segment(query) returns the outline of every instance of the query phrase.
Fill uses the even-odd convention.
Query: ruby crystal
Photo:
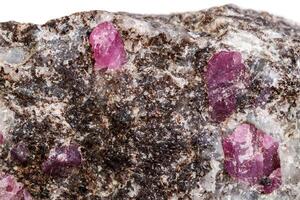
[[[73,167],[78,167],[81,163],[81,155],[77,145],[72,144],[70,145],[66,145],[52,149],[48,158],[43,164],[42,166],[42,170],[46,173],[52,175],[60,175],[66,171],[64,170],[66,170]]]
[[[17,182],[17,180],[12,175],[8,175],[0,172],[0,199],[3,200],[32,200],[32,197],[24,187],[22,183]]]
[[[95,27],[90,35],[89,40],[93,51],[93,55],[95,60],[95,69],[100,69],[104,68],[115,69],[119,68],[125,63],[126,59],[126,55],[123,41],[120,34],[111,22],[104,22]]]
[[[254,185],[263,193],[270,193],[276,189],[281,185],[281,180],[280,161],[278,151],[279,143],[271,136],[258,129],[253,125],[245,123],[238,126],[231,135],[223,139],[222,143],[225,159],[225,169],[229,175],[239,180],[249,184]]]
[[[242,58],[240,52],[226,51],[220,51],[222,52],[215,53],[212,57],[208,62],[207,70],[204,75],[207,87],[209,104],[212,108],[211,116],[215,120],[219,122],[223,121],[229,116],[236,110],[237,102],[236,100],[238,92],[247,84],[246,72],[246,67],[242,62]]]
[[[27,163],[28,159],[29,159],[30,155],[29,151],[27,147],[24,143],[20,142],[22,143],[19,143],[12,148],[10,152],[11,153],[11,157],[16,161],[22,164],[23,164]]]

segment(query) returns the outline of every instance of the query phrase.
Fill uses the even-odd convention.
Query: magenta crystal
[[[111,22],[104,22],[95,27],[90,35],[89,40],[92,48],[95,61],[95,69],[100,69],[104,68],[115,69],[120,68],[126,61],[126,53],[124,48],[124,44],[120,34]]]
[[[29,151],[27,147],[24,143],[21,142],[19,143],[12,148],[10,152],[11,153],[11,157],[16,161],[22,164],[23,164],[27,163],[28,159],[29,159],[30,155]]]
[[[222,52],[215,53],[212,57],[208,62],[207,69],[205,73],[205,79],[207,87],[209,104],[212,108],[211,117],[215,120],[219,122],[223,121],[229,116],[236,110],[236,101],[237,95],[240,89],[244,87],[247,83],[246,72],[246,68],[242,61],[241,55],[239,52],[229,51],[220,51]]]
[[[25,189],[23,184],[18,182],[17,181],[12,175],[8,175],[3,173],[0,173],[0,199],[3,200],[32,200],[32,198],[31,196],[26,189]]]
[[[229,175],[239,180],[247,183],[251,185],[256,185],[259,190],[264,193],[270,193],[276,189],[281,185],[281,180],[280,161],[278,151],[279,143],[271,136],[258,129],[253,125],[245,123],[238,126],[232,134],[223,139],[222,143],[225,159],[224,166]]]
[[[64,170],[66,170],[73,167],[78,167],[81,163],[81,155],[79,149],[77,145],[72,144],[70,145],[66,145],[52,149],[48,158],[43,164],[42,166],[42,170],[46,173],[52,175],[60,175],[66,171]]]

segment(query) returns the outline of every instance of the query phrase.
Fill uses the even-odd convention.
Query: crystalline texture
[[[245,73],[246,69],[244,64],[242,62],[241,54],[237,52],[233,52],[221,51],[222,52],[215,53],[212,57],[208,62],[207,70],[205,74],[206,83],[208,91],[208,95],[209,103],[212,108],[211,116],[214,120],[219,121],[223,121],[235,111],[237,104],[236,100],[237,94],[240,89],[247,81]]]
[[[17,145],[12,148],[11,153],[12,158],[18,162],[22,164],[24,164],[28,161],[30,154],[29,156],[29,151],[27,147],[24,143],[18,143]]]
[[[25,182],[35,199],[217,199],[265,200],[269,199],[284,200],[300,198],[300,150],[299,146],[300,116],[300,56],[300,26],[265,12],[246,10],[230,5],[200,11],[163,15],[147,15],[98,11],[77,13],[41,24],[10,22],[0,23],[0,80],[0,129],[4,137],[4,144],[0,145],[0,171],[8,171]],[[231,178],[224,168],[224,159],[218,131],[231,129],[243,120],[248,120],[280,139],[280,167],[256,182],[260,175],[251,186],[240,182],[237,187],[236,178]],[[99,48],[103,38],[93,45],[89,41],[93,28],[103,21],[111,21],[122,37],[126,51],[126,63],[119,69],[108,69],[107,63],[100,66],[103,54],[95,54],[100,61],[94,62],[94,47]],[[57,160],[64,160],[65,154],[59,155],[54,151],[48,154],[55,144],[67,144],[75,140],[82,151],[83,164],[78,167],[69,167]],[[12,162],[9,151],[16,142],[24,142],[30,149],[30,162],[25,166]],[[254,187],[267,192],[282,180],[284,184],[269,195],[260,194]],[[49,177],[55,172],[62,172],[63,177]],[[226,49],[230,52],[217,53]],[[264,157],[256,156],[258,161]],[[235,75],[230,80],[228,75]],[[214,120],[209,116],[214,113]],[[228,70],[229,66],[236,70]]]
[[[45,173],[52,175],[60,175],[66,169],[73,167],[78,167],[81,163],[81,155],[78,149],[78,146],[74,145],[65,146],[66,146],[57,147],[51,150],[48,159],[43,163],[42,168]]]
[[[32,198],[31,196],[24,187],[22,183],[17,182],[17,181],[12,175],[8,175],[3,173],[0,173],[0,199],[7,200],[31,200]]]
[[[114,69],[119,68],[124,64],[126,59],[126,55],[124,47],[124,44],[120,35],[118,31],[111,22],[104,22],[95,27],[92,32],[89,39],[91,44],[95,61],[95,69],[107,68]]]
[[[238,179],[251,185],[256,185],[261,192],[265,193],[269,193],[276,189],[281,185],[281,181],[280,162],[278,151],[279,143],[272,137],[257,129],[254,125],[248,124],[242,124],[237,127],[234,132],[223,140],[223,147],[225,159],[225,169],[229,175]]]

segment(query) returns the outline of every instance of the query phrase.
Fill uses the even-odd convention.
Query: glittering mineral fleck
[[[95,69],[107,68],[114,69],[119,68],[124,64],[126,59],[126,55],[123,41],[118,31],[115,27],[111,22],[103,22],[95,27],[92,32],[89,39],[91,46],[92,46],[93,54],[95,61]]]
[[[299,25],[267,13],[241,9],[231,4],[202,11],[163,15],[147,15],[98,11],[83,12],[52,20],[41,25],[12,22],[0,22],[0,127],[6,142],[0,146],[0,170],[11,174],[21,183],[26,184],[26,189],[34,199],[96,199],[139,199],[246,200],[279,200],[300,199],[300,119],[300,29]],[[257,129],[281,141],[277,150],[280,157],[280,169],[268,159],[276,150],[265,151],[262,155],[258,148],[253,158],[260,169],[244,176],[235,172],[230,174],[225,170],[222,140],[225,134],[229,135],[244,122],[251,124]],[[9,153],[18,143],[24,143],[30,152],[30,158],[26,164],[19,164]],[[234,178],[232,174],[243,179]]]
[[[256,184],[261,185],[261,190],[265,193],[269,193],[278,188],[281,184],[281,177],[279,153],[278,151],[279,143],[271,136],[266,134],[262,131],[258,129],[253,125],[249,124],[242,124],[237,127],[232,134],[226,137],[222,142],[225,160],[225,169],[231,176],[243,181],[252,185]]]

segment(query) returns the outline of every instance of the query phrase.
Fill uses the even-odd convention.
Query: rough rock
[[[0,23],[0,130],[5,142],[0,145],[0,171],[11,175],[24,186],[34,199],[205,199],[235,199],[258,200],[262,199],[285,200],[300,198],[300,107],[300,26],[294,23],[267,13],[241,9],[235,6],[230,5],[197,12],[155,16],[99,11],[84,12],[53,20],[41,25],[8,22]],[[282,181],[281,186],[269,194],[263,194],[256,188],[235,180],[224,168],[224,154],[222,149],[221,140],[231,134],[242,123],[249,123],[278,141]],[[205,75],[209,67],[209,60],[220,51],[239,52],[250,82],[236,92],[235,109],[218,123],[213,118]],[[94,70],[95,63],[93,51],[89,38],[94,28],[104,22],[111,22],[122,38],[126,54],[126,62],[119,70],[109,69]],[[77,143],[83,163],[72,167],[64,176],[50,174],[43,171],[43,165],[51,156],[54,148]],[[10,158],[10,150],[19,143],[25,143],[30,153],[30,158],[26,164],[20,166]]]

